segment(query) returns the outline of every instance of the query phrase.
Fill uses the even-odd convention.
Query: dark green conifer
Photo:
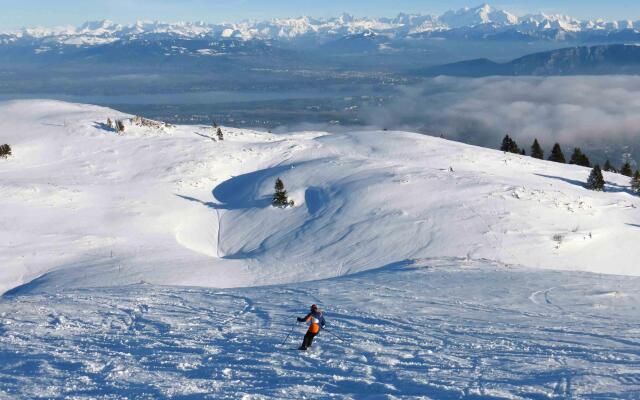
[[[10,146],[11,145],[5,144],[1,145],[0,146],[0,158],[6,158],[11,155],[12,155],[12,150]]]
[[[503,140],[500,149],[501,151],[513,153],[517,154],[521,154],[519,147],[518,147],[516,142],[508,135],[506,135]]]
[[[556,142],[554,146],[553,146],[549,160],[550,161],[561,163],[566,163],[566,161],[563,153],[559,144],[557,143]]]
[[[532,146],[531,147],[531,157],[539,159],[544,159],[544,152],[539,143],[537,139],[535,139]]]
[[[605,182],[599,165],[595,165],[592,170],[588,178],[586,186],[587,189],[597,191],[603,191],[604,189]]]
[[[636,171],[631,180],[631,188],[632,192],[636,194],[640,194],[640,170],[636,170]]]
[[[634,174],[633,173],[630,163],[628,161],[626,162],[625,162],[620,171],[621,174],[626,176],[630,177]]]
[[[617,173],[617,169],[611,165],[610,161],[607,159],[603,167],[603,170],[607,172],[610,172]]]
[[[294,200],[288,200],[287,193],[284,187],[284,185],[281,179],[277,178],[275,185],[275,192],[273,197],[272,204],[275,207],[281,208],[285,208],[289,206],[294,206]]]
[[[570,164],[581,165],[579,166],[589,167],[591,166],[588,157],[583,153],[582,152],[580,148],[575,148],[570,160]]]

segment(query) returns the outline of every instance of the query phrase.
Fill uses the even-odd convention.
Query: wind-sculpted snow
[[[219,287],[239,287],[311,281],[360,272],[409,259],[447,257],[494,260],[511,265],[632,275],[637,275],[640,199],[630,192],[628,177],[605,173],[607,192],[597,193],[583,188],[590,169],[548,162],[412,133],[375,131],[334,133],[306,132],[279,134],[223,127],[224,141],[215,140],[215,130],[206,126],[167,126],[138,119],[105,108],[56,102],[30,101],[0,104],[0,118],[5,124],[3,139],[12,146],[13,156],[0,160],[0,234],[0,293],[24,285],[21,293],[141,283]],[[277,177],[282,179],[295,207],[280,210],[270,206]],[[106,126],[107,119],[124,118],[126,131],[120,136]]]
[[[397,263],[378,270],[328,280],[269,287],[225,290],[194,288],[159,287],[146,284],[100,289],[77,289],[39,295],[5,296],[0,302],[0,398],[24,398],[347,398],[351,399],[386,398],[456,399],[461,398],[635,399],[640,389],[639,279],[581,273],[541,271],[513,268],[485,261],[473,262],[459,258]],[[327,312],[328,325],[308,353],[295,351],[305,329],[294,322],[314,301]],[[293,334],[280,346],[293,327]]]

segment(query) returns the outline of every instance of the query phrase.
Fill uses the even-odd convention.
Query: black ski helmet
[[[311,307],[311,311],[317,311],[318,308],[316,304],[312,304]]]

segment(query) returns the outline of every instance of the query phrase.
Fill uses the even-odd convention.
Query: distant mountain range
[[[78,27],[30,28],[0,33],[0,93],[73,93],[119,94],[192,92],[218,90],[279,91],[288,88],[316,90],[331,85],[402,85],[416,78],[443,74],[465,76],[508,75],[545,75],[595,73],[640,73],[638,48],[618,45],[640,43],[640,21],[582,21],[568,16],[539,14],[519,17],[485,4],[474,8],[465,8],[440,15],[400,14],[392,18],[362,18],[344,14],[334,18],[300,18],[213,24],[202,22],[141,22],[125,25],[109,21],[88,22]]]
[[[568,16],[539,14],[520,17],[485,4],[478,7],[450,11],[440,16],[413,14],[400,14],[393,18],[360,18],[345,14],[335,18],[322,19],[307,17],[231,23],[212,24],[201,22],[164,23],[160,22],[140,22],[130,25],[122,25],[110,21],[88,22],[79,27],[27,28],[16,31],[0,33],[0,44],[5,46],[18,45],[32,47],[35,52],[60,51],[60,46],[87,47],[109,44],[120,41],[182,39],[216,40],[233,39],[240,41],[256,40],[285,42],[290,44],[305,43],[324,43],[346,37],[367,35],[371,37],[381,36],[389,40],[429,38],[442,39],[509,41],[605,42],[640,41],[640,21],[582,21]]]
[[[452,76],[475,77],[498,75],[508,75],[512,76],[525,75],[535,75],[548,76],[552,75],[605,74],[640,74],[640,45],[601,45],[599,46],[587,46],[567,48],[533,54],[522,57],[506,63],[497,63],[484,58],[432,67],[425,70],[424,75],[430,76],[445,75]]]

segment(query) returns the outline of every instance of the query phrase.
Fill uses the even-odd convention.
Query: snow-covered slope
[[[299,282],[345,275],[409,260],[443,257],[485,259],[531,267],[637,275],[640,199],[627,192],[627,177],[607,173],[607,193],[590,192],[581,186],[590,171],[586,168],[557,164],[412,133],[371,131],[334,134],[315,132],[276,134],[223,127],[225,141],[216,141],[213,128],[202,126],[139,126],[129,121],[124,135],[119,135],[104,126],[108,118],[128,118],[115,111],[93,106],[47,101],[21,101],[0,104],[0,119],[3,123],[2,141],[12,145],[14,156],[0,160],[0,244],[0,293],[32,281],[24,290],[53,290],[61,288],[119,285],[142,282],[160,284],[229,287]],[[297,206],[283,210],[269,207],[276,177],[281,177]]]
[[[65,292],[0,298],[0,396],[4,399],[47,398],[109,399],[113,398],[330,399],[637,399],[640,388],[640,333],[638,326],[639,278],[507,268],[498,264],[451,259],[404,264],[324,281],[270,287],[222,290],[137,285],[106,289],[78,289]],[[307,310],[312,301],[326,310],[328,325],[306,354],[296,351],[306,328],[295,324],[295,318]]]

